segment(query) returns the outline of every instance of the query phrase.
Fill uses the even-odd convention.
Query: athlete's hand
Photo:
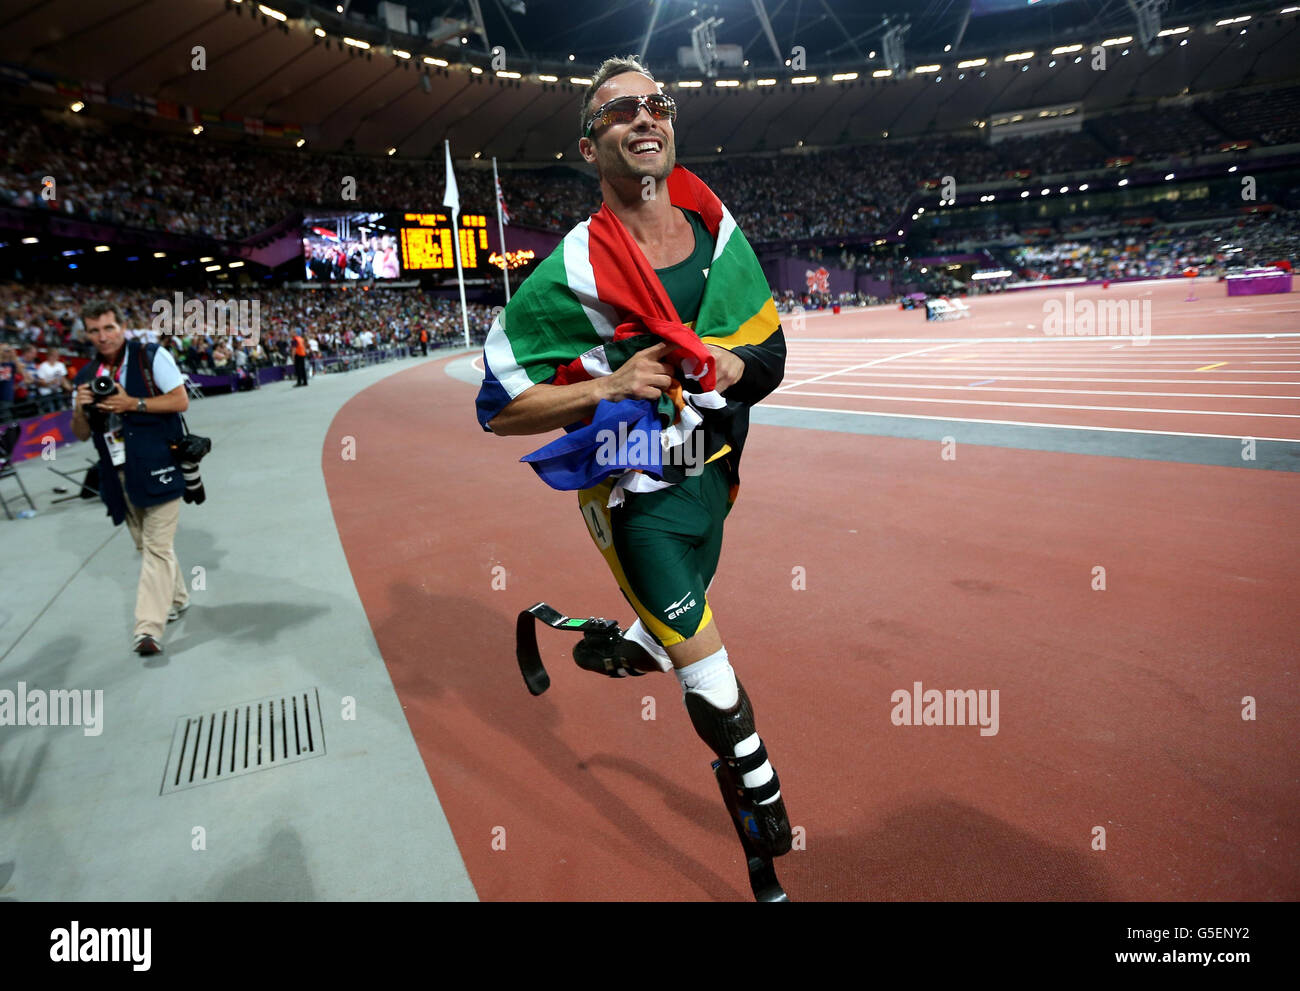
[[[722,347],[714,345],[705,345],[715,358],[717,367],[715,389],[720,394],[724,392],[733,384],[741,379],[745,370],[744,361],[732,352]]]
[[[661,342],[633,355],[618,369],[605,379],[605,398],[613,402],[631,398],[638,399],[657,400],[663,392],[669,389],[673,382],[673,367],[660,359],[675,347],[669,342]]]

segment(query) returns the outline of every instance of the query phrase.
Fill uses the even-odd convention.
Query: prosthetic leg
[[[751,887],[757,901],[789,901],[776,876],[772,859],[791,851],[792,835],[775,770],[767,782],[751,787],[744,786],[743,777],[762,768],[768,760],[765,746],[759,741],[756,749],[744,756],[735,756],[737,745],[756,737],[752,709],[743,685],[737,680],[739,699],[730,710],[718,709],[702,696],[688,691],[685,696],[685,705],[698,735],[720,758],[711,764],[724,801],[746,855]]]
[[[751,887],[757,901],[789,901],[777,878],[771,860],[791,850],[791,832],[775,771],[770,780],[752,787],[744,786],[743,777],[761,769],[767,762],[766,749],[760,741],[753,751],[737,757],[737,745],[748,746],[751,737],[756,738],[752,708],[743,686],[737,680],[738,702],[729,710],[718,709],[698,693],[686,692],[685,705],[698,735],[719,757],[711,766],[745,854]],[[641,645],[624,637],[616,621],[599,618],[570,618],[542,602],[518,614],[516,628],[516,658],[529,693],[538,697],[550,687],[550,678],[540,658],[536,636],[536,622],[584,634],[574,649],[574,661],[584,669],[619,678],[663,670],[658,661]]]
[[[516,627],[516,654],[521,673],[531,694],[537,697],[549,688],[550,678],[541,660],[536,638],[536,620],[554,628],[582,632],[584,638],[574,647],[574,659],[580,668],[616,678],[641,675],[661,669],[649,653],[637,644],[624,638],[616,621],[599,618],[580,619],[567,617],[545,603],[538,603],[518,615]]]

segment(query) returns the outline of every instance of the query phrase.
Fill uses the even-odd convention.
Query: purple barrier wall
[[[1048,288],[1068,290],[1088,286],[1096,286],[1108,283],[1112,285],[1133,282],[1138,282],[1182,280],[1191,283],[1195,282],[1180,274],[1164,276],[1132,276],[1115,278],[1071,281],[1064,281],[1046,280],[1042,283],[1005,284],[1000,291],[1010,292]]]
[[[860,274],[856,279],[856,291],[863,294],[877,297],[882,299],[892,295],[892,283],[886,279],[880,279]]]
[[[1228,296],[1282,293],[1290,293],[1292,289],[1292,274],[1278,269],[1253,269],[1239,275],[1230,275],[1226,277]]]
[[[405,345],[387,349],[374,349],[367,351],[314,359],[309,357],[309,362],[320,368],[328,369],[345,363],[350,367],[379,362],[407,356],[412,352]],[[194,374],[189,375],[191,382],[203,389],[227,389],[234,391],[237,379],[234,373],[220,375]],[[263,367],[257,371],[259,384],[285,380],[293,374],[292,364]]]
[[[764,269],[773,290],[779,292],[790,290],[800,293],[809,292],[809,273],[825,272],[828,285],[827,291],[833,294],[855,291],[855,274],[848,270],[805,260],[784,258],[776,261]]]
[[[937,266],[944,264],[957,264],[968,263],[981,264],[988,260],[988,253],[960,253],[956,254],[945,254],[916,258],[911,261],[913,265]]]
[[[195,373],[188,376],[191,382],[202,389],[234,389],[236,380],[235,373],[217,375],[199,374]],[[261,368],[257,370],[258,384],[284,380],[292,373],[292,365],[276,365]]]
[[[505,229],[505,239],[508,251],[530,249],[535,251],[534,266],[551,254],[562,239],[563,234],[515,226],[507,225]],[[500,239],[498,235],[498,227],[494,215],[489,215],[486,231],[489,249],[495,252],[500,252]]]
[[[77,442],[71,427],[72,415],[71,410],[64,410],[25,419],[19,421],[21,431],[11,459],[16,462],[40,456],[50,448],[47,439],[53,439],[55,448]]]

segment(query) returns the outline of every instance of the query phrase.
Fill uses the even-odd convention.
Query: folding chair
[[[0,431],[0,479],[11,477],[17,480],[23,497],[28,501],[29,505],[34,512],[37,508],[27,491],[21,478],[11,460],[12,455],[21,434],[21,425],[17,422],[11,422]],[[7,518],[11,520],[15,518],[9,508],[8,503],[0,492],[0,505],[3,505]]]
[[[52,466],[47,466],[49,470],[78,486],[80,490],[74,494],[62,496],[51,500],[52,505],[76,499],[91,499],[99,496],[99,468],[98,463],[87,458],[87,467],[83,469],[79,468],[72,471],[63,471]],[[80,481],[75,476],[76,471],[86,472]]]
[[[183,379],[188,394],[191,399],[201,399],[206,398],[200,388],[192,381],[188,375],[185,375]]]

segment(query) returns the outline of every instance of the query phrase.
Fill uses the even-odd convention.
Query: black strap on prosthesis
[[[714,760],[712,767],[724,802],[745,854],[750,883],[756,902],[785,902],[789,900],[776,875],[771,857],[757,849],[749,834],[756,829],[751,803],[763,800],[779,788],[776,778],[758,789],[745,789],[740,781],[742,775],[759,767],[767,757],[766,748],[761,745],[758,751],[745,757]],[[552,628],[573,631],[593,639],[608,638],[612,641],[621,639],[621,632],[616,621],[599,618],[569,618],[542,601],[518,614],[516,625],[516,658],[527,688],[533,696],[541,696],[550,686],[550,678],[542,662],[537,642],[536,629],[539,622]]]

